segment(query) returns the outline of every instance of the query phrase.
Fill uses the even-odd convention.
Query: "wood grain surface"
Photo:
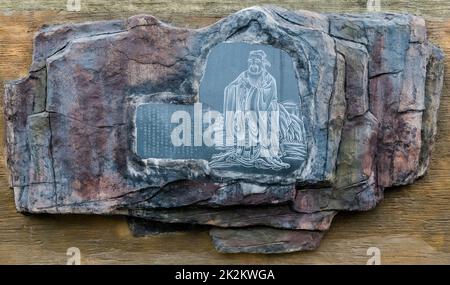
[[[446,73],[438,124],[438,137],[428,174],[413,185],[387,190],[384,201],[374,211],[358,213],[339,213],[317,251],[268,256],[262,255],[238,254],[229,255],[217,253],[212,246],[207,231],[186,232],[139,238],[131,236],[125,219],[121,217],[79,216],[26,216],[15,212],[12,190],[8,186],[4,155],[4,121],[0,119],[0,136],[2,140],[0,174],[0,264],[65,264],[67,260],[66,252],[69,247],[78,247],[81,252],[81,264],[318,264],[365,264],[370,257],[366,254],[369,247],[378,247],[381,252],[381,264],[450,264],[450,72],[450,0],[433,1],[381,0],[381,11],[411,12],[426,17],[430,40],[441,47],[446,54]],[[304,9],[321,12],[367,12],[367,1],[359,0],[248,1],[240,0],[215,1],[195,0],[184,1],[142,0],[115,1],[103,0],[81,0],[81,12],[68,12],[66,8],[67,0],[50,0],[34,1],[0,0],[0,84],[26,75],[31,62],[33,34],[44,24],[62,23],[124,18],[136,14],[152,14],[167,22],[175,25],[195,28],[211,24],[220,18],[245,7],[264,4],[273,4],[292,9]]]

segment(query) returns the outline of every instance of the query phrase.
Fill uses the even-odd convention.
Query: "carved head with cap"
[[[260,75],[265,69],[266,71],[266,66],[270,68],[270,63],[267,59],[267,57],[266,53],[262,50],[252,50],[254,51],[250,51],[248,61],[248,72],[253,75]]]

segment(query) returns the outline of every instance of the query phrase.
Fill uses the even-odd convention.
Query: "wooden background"
[[[4,155],[3,117],[0,121],[2,147],[0,153],[0,264],[65,264],[67,260],[66,252],[69,247],[78,247],[81,252],[81,264],[178,264],[251,264],[255,263],[274,264],[365,264],[370,257],[366,255],[368,247],[378,247],[381,251],[381,264],[411,264],[450,263],[450,76],[447,71],[439,115],[437,143],[428,175],[411,186],[387,190],[384,202],[373,211],[358,213],[339,213],[318,250],[310,252],[265,256],[261,255],[239,254],[229,255],[217,253],[212,246],[207,231],[167,234],[153,237],[137,238],[131,236],[125,219],[121,217],[81,216],[26,216],[16,213],[12,193],[8,186]],[[66,8],[67,0],[50,0],[34,1],[0,0],[0,84],[26,75],[31,62],[32,38],[37,29],[44,24],[79,22],[91,20],[118,19],[144,13],[152,14],[167,22],[180,26],[199,27],[211,24],[226,15],[245,7],[270,3],[292,9],[305,9],[322,12],[367,12],[367,0],[329,0],[255,1],[233,0],[221,1],[191,0],[187,1],[143,0],[112,1],[108,0],[81,0],[81,12],[68,12]],[[393,1],[379,0],[382,11],[412,12],[426,18],[430,39],[441,47],[450,59],[450,1],[397,0]],[[446,60],[446,72],[450,66],[450,60]]]

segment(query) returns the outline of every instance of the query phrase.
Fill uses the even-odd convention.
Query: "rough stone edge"
[[[308,231],[300,231],[281,230],[268,228],[254,227],[256,228],[234,229],[224,229],[214,228],[210,230],[210,235],[214,246],[217,251],[224,253],[252,253],[263,254],[286,253],[300,251],[308,251],[316,249],[320,244],[320,242],[324,235],[324,232]]]
[[[434,148],[436,138],[438,113],[444,80],[444,54],[442,50],[433,45],[431,46],[431,54],[427,66],[427,71],[425,85],[425,108],[422,119],[422,143],[417,178],[423,177],[428,170],[432,151]]]

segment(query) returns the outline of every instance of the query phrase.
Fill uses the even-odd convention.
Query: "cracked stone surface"
[[[291,11],[272,6],[246,8],[209,26],[197,30],[173,27],[147,15],[137,15],[125,20],[108,21],[45,27],[38,32],[34,41],[33,61],[28,77],[6,83],[4,100],[7,158],[11,185],[18,212],[62,214],[68,213],[125,215],[130,217],[130,228],[137,235],[162,233],[208,226],[215,248],[222,252],[277,253],[316,249],[338,211],[364,211],[372,209],[381,201],[386,188],[412,183],[426,173],[437,132],[436,123],[443,80],[443,52],[427,40],[425,21],[420,17],[408,14],[381,13],[361,14],[319,14],[307,11]],[[300,96],[299,107],[304,119],[307,154],[304,164],[297,170],[284,174],[225,171],[212,168],[205,159],[142,159],[134,152],[135,134],[134,114],[137,104],[152,103],[191,105],[202,100],[199,90],[211,50],[223,42],[267,45],[286,52],[292,60]]]

